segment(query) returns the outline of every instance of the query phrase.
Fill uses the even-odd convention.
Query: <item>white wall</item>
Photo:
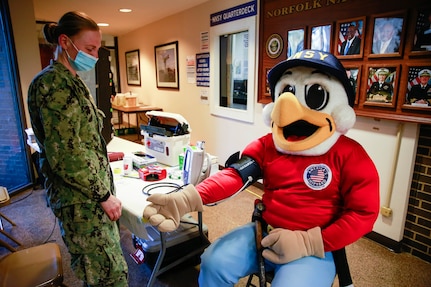
[[[398,242],[402,240],[408,204],[408,200],[415,161],[417,142],[419,131],[419,125],[411,123],[402,123],[394,121],[384,120],[379,120],[370,118],[358,117],[354,128],[347,133],[348,136],[355,139],[361,143],[373,160],[378,170],[380,178],[380,188],[381,206],[389,207],[392,211],[392,216],[388,217],[380,215],[374,226],[374,231]],[[402,134],[399,142],[397,136],[398,132]]]

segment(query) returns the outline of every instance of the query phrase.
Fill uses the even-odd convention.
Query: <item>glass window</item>
[[[238,109],[246,110],[247,106],[247,93],[248,71],[248,31],[246,31],[220,36],[220,106]]]
[[[2,1],[0,5],[0,90],[1,99],[0,112],[0,185],[6,187],[9,193],[32,185],[31,159],[30,161],[25,141],[26,137],[23,124],[24,118],[24,112],[22,102],[21,90],[19,86],[17,67],[15,64],[16,59],[13,45],[12,32],[7,4],[7,1]]]
[[[211,39],[210,83],[210,112],[214,115],[250,123],[254,121],[254,109],[256,78],[256,17],[252,16],[231,22],[214,26],[210,28]]]

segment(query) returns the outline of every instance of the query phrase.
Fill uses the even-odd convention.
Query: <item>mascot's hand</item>
[[[144,218],[148,219],[151,225],[156,226],[160,232],[170,232],[176,230],[179,226],[181,217],[189,212],[198,211],[203,211],[203,206],[201,197],[193,185],[189,185],[180,191],[168,194],[152,194],[146,200],[152,203],[145,207],[143,214]]]
[[[278,264],[284,264],[306,256],[314,256],[324,258],[324,250],[320,227],[315,227],[306,231],[293,231],[285,229],[277,228],[271,231],[267,236],[262,239],[261,243],[263,247],[268,247],[262,253],[263,257],[272,262]]]

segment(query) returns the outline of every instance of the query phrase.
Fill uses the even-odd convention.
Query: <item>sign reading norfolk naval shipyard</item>
[[[257,14],[257,2],[256,0],[244,4],[215,13],[210,15],[210,26],[213,26],[233,21],[248,17],[253,16]]]

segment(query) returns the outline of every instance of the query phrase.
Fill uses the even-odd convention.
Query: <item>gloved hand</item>
[[[149,220],[150,224],[157,227],[160,232],[170,232],[176,230],[179,226],[181,217],[189,212],[198,211],[203,211],[203,206],[201,197],[193,185],[187,185],[185,188],[177,192],[168,194],[152,194],[146,200],[152,202],[144,210],[143,217]]]
[[[264,249],[262,253],[263,257],[272,262],[278,264],[284,264],[306,256],[314,256],[324,258],[324,247],[320,227],[315,227],[306,231],[293,231],[285,229],[277,228],[273,230],[265,237],[261,240],[262,247],[269,247],[269,249]]]

